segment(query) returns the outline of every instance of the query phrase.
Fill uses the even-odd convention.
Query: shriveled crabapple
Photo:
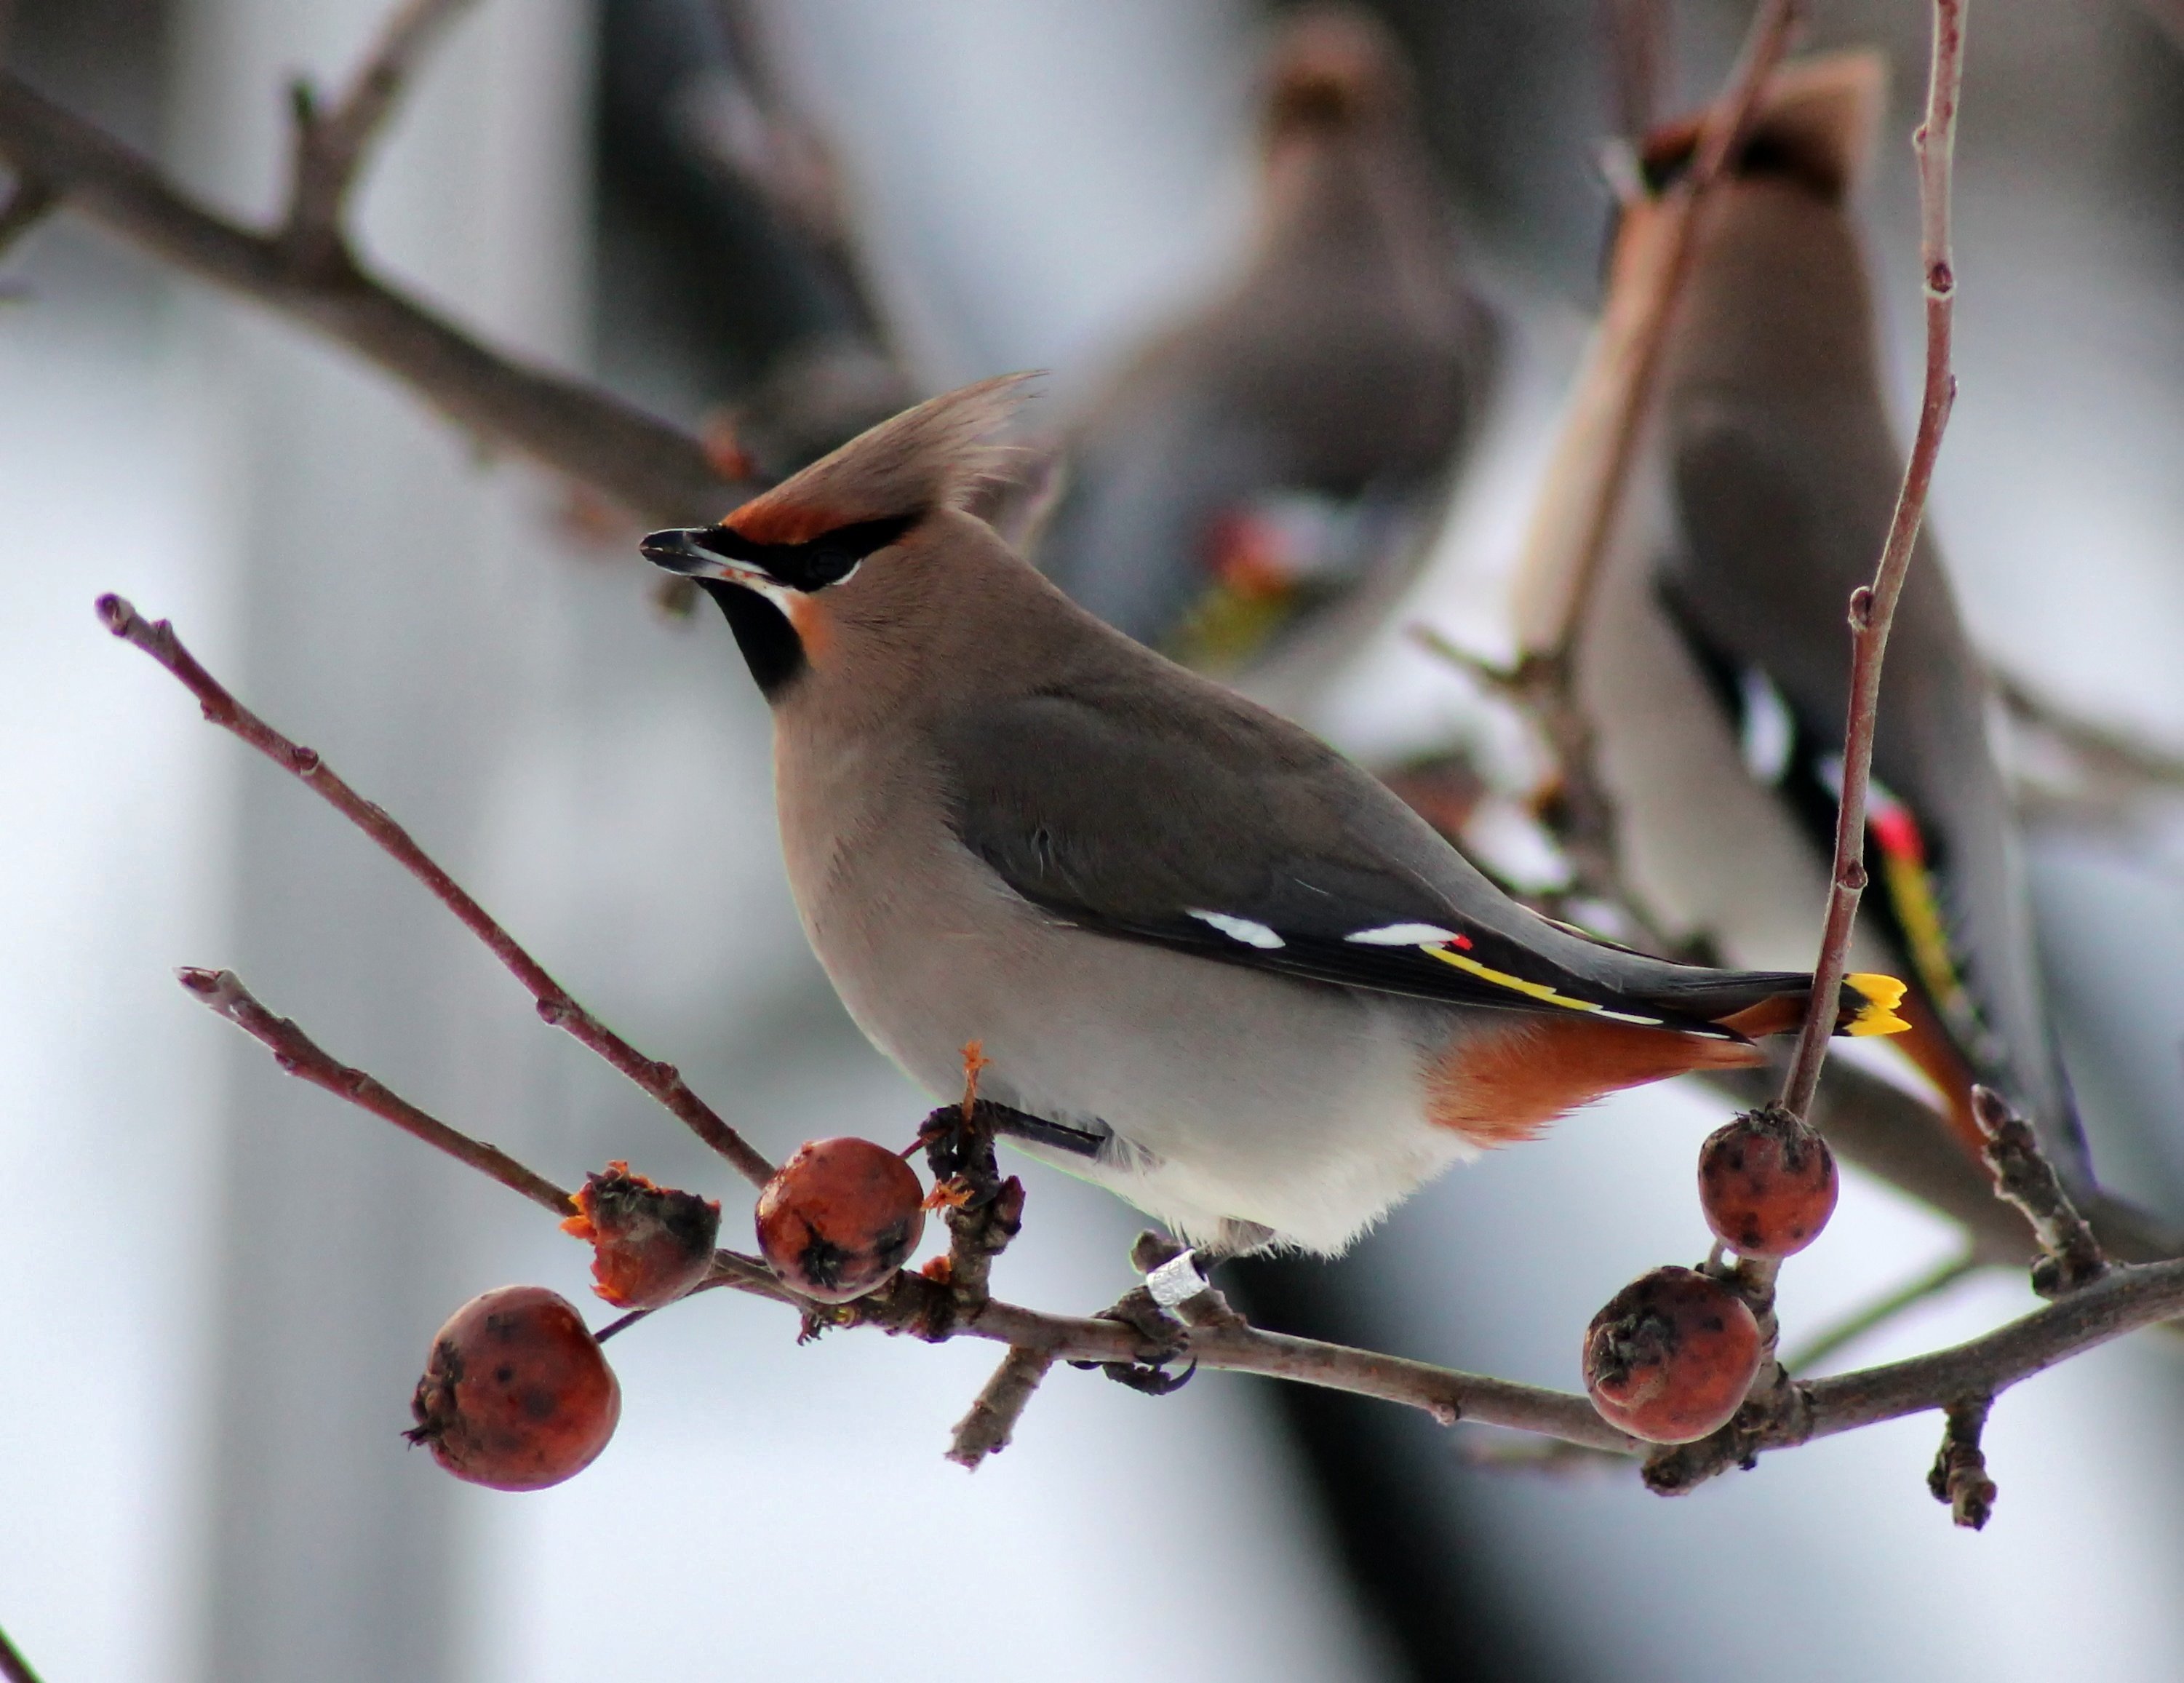
[[[404,1435],[414,1444],[426,1445],[442,1468],[469,1482],[504,1491],[537,1490],[559,1484],[588,1466],[607,1445],[619,1420],[619,1383],[575,1307],[542,1286],[508,1286],[483,1293],[460,1308],[438,1331],[411,1404],[416,1426]]]
[[[1836,1205],[1840,1181],[1832,1152],[1819,1133],[1793,1116],[1772,1106],[1739,1116],[1708,1137],[1700,1151],[1697,1178],[1701,1204],[1708,1226],[1723,1244],[1741,1256],[1780,1260],[1801,1251],[1819,1235]]]
[[[1741,1298],[1723,1284],[1693,1269],[1665,1266],[1646,1274],[1618,1294],[1591,1322],[1584,1344],[1584,1371],[1587,1391],[1601,1415],[1613,1425],[1651,1442],[1682,1443],[1706,1437],[1732,1418],[1747,1394],[1761,1360],[1761,1336],[1756,1320]]]
[[[846,1137],[805,1142],[778,1170],[760,1192],[755,1212],[756,1238],[762,1255],[783,1282],[805,1296],[824,1302],[845,1302],[871,1292],[891,1279],[915,1249],[923,1232],[922,1189],[914,1171],[897,1155],[867,1140]]]
[[[655,1309],[688,1293],[704,1280],[711,1267],[721,1213],[720,1203],[683,1191],[661,1188],[645,1177],[631,1173],[626,1162],[614,1161],[602,1173],[592,1174],[573,1198],[579,1212],[561,1223],[563,1230],[593,1244],[595,1294],[616,1307],[627,1309]]]

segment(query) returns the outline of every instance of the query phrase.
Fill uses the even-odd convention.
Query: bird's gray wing
[[[1597,944],[1548,924],[1490,888],[1373,778],[1302,733],[1253,709],[1174,705],[1195,692],[1159,693],[1123,683],[1065,688],[962,711],[939,731],[957,836],[1015,893],[1067,923],[1223,962],[1370,992],[1528,1012],[1570,1011],[1734,1039],[1708,1020],[1804,984],[1804,977],[1689,970]]]

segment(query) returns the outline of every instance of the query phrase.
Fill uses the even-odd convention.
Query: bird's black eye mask
[[[925,515],[921,511],[845,525],[801,543],[777,543],[752,540],[725,525],[653,533],[640,546],[647,558],[668,570],[688,574],[703,573],[706,561],[724,561],[756,573],[784,588],[807,594],[844,580],[869,555],[900,540]]]

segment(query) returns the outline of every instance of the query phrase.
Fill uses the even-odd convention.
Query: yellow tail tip
[[[1912,1025],[1895,1011],[1907,991],[1907,984],[1895,978],[1877,973],[1852,973],[1845,977],[1845,985],[1859,996],[1860,1002],[1842,1031],[1857,1037],[1893,1034],[1908,1031]]]

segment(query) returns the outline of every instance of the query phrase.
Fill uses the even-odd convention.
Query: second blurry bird
[[[1070,595],[1118,628],[1192,665],[1229,675],[1303,647],[1341,649],[1379,616],[1422,547],[1417,527],[1474,432],[1493,361],[1493,325],[1460,268],[1453,215],[1428,157],[1398,47],[1367,14],[1317,7],[1297,15],[1277,41],[1266,80],[1256,244],[1243,271],[1219,295],[1144,345],[1072,428],[1065,449],[1066,485],[1034,559]]]
[[[1633,482],[1617,530],[1589,577],[1578,552],[1535,546],[1518,589],[1519,636],[1535,654],[1568,644],[1615,824],[1623,882],[1658,928],[1673,939],[1702,940],[1735,964],[1777,964],[1809,953],[1825,892],[1849,696],[1848,598],[1872,577],[1887,532],[1903,458],[1886,413],[1874,304],[1848,196],[1863,169],[1884,98],[1884,64],[1876,53],[1847,52],[1778,73],[1728,175],[1702,203],[1689,273],[1675,303]],[[1875,889],[1865,899],[1859,962],[1900,968],[1914,983],[1899,1046],[1936,1084],[1958,1138],[1975,1158],[1982,1140],[1969,1101],[1974,1081],[1998,1089],[2035,1121],[2046,1150],[2073,1184],[2089,1190],[2092,1173],[2048,1015],[2012,809],[1987,738],[1988,680],[1930,537],[1921,537],[1893,624],[1881,694],[1868,827]],[[1616,248],[1607,320],[1618,320],[1617,289],[1646,283],[1644,243],[1659,234],[1655,205],[1627,209]],[[1688,165],[1698,130],[1690,120],[1656,131],[1644,160],[1656,180]]]

